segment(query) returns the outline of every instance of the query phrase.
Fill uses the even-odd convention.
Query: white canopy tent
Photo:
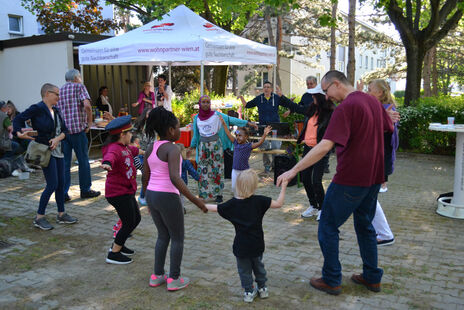
[[[197,65],[201,66],[201,93],[203,94],[204,65],[242,65],[253,64],[264,65],[268,64],[276,65],[276,48],[249,40],[230,33],[212,24],[192,11],[183,4],[168,13],[160,20],[156,20],[120,36],[114,37],[93,43],[79,46],[79,61],[81,65],[163,65],[188,66]]]

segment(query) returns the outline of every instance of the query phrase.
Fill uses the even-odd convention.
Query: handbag
[[[26,162],[33,164],[38,165],[44,168],[48,167],[51,155],[51,151],[48,145],[42,144],[35,141],[31,141],[28,146],[25,157]]]

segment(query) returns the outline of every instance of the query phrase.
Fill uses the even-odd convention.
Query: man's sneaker
[[[177,279],[169,278],[166,280],[167,284],[167,290],[170,291],[174,291],[182,289],[188,286],[190,281],[189,278],[185,277],[180,277]]]
[[[321,214],[321,210],[318,210],[317,215],[317,216],[316,220],[319,221],[320,221]]]
[[[351,278],[352,281],[357,284],[363,285],[369,290],[375,292],[380,292],[381,290],[381,284],[379,283],[372,284],[367,282],[363,277],[362,274],[353,274]]]
[[[126,256],[120,252],[115,252],[109,251],[106,260],[106,262],[112,264],[127,264],[132,263],[132,259]]]
[[[268,287],[261,287],[263,288],[259,288],[258,291],[259,297],[262,299],[268,298],[269,296],[269,292],[267,288]]]
[[[256,297],[258,293],[256,289],[252,289],[254,290],[251,292],[244,292],[244,302],[250,303],[253,302],[254,298]]]
[[[67,194],[65,194],[64,201],[65,203],[70,201],[71,199],[69,195]]]
[[[100,191],[89,190],[88,192],[81,192],[80,197],[83,199],[88,198],[92,198],[100,196]]]
[[[380,187],[379,192],[380,193],[384,193],[388,191],[388,188],[386,187]]]
[[[21,171],[20,169],[16,169],[10,174],[13,176],[18,177],[20,175]]]
[[[65,213],[61,216],[57,215],[56,220],[57,223],[62,224],[73,224],[79,221],[78,220],[78,219],[69,215],[70,214]]]
[[[393,238],[391,239],[385,240],[381,240],[377,239],[377,245],[380,246],[386,246],[391,245],[395,243],[395,239]]]
[[[142,206],[146,206],[147,204],[146,199],[140,196],[139,195],[138,201],[141,207]]]
[[[310,281],[310,285],[315,288],[315,289],[320,290],[332,295],[339,295],[341,292],[341,286],[339,286],[333,287],[326,284],[322,278],[311,278]]]
[[[157,275],[153,274],[150,276],[149,285],[149,286],[154,287],[160,286],[161,285],[165,283],[167,279],[167,276],[165,275]]]
[[[218,195],[215,200],[216,203],[222,203],[223,201],[223,197],[220,195]]]
[[[301,215],[302,218],[309,218],[315,215],[317,215],[318,209],[314,208],[311,204]]]
[[[50,230],[54,228],[47,220],[45,217],[41,217],[40,219],[35,218],[33,222],[33,224],[34,226],[39,228],[43,230]]]

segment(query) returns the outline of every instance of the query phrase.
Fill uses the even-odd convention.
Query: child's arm
[[[224,119],[223,119],[221,115],[218,115],[220,119],[223,126],[225,132],[227,136],[232,143],[235,141],[235,137],[230,133],[229,127],[226,123]]]
[[[280,208],[283,206],[285,197],[285,193],[287,186],[288,182],[286,181],[281,184],[281,190],[278,198],[277,201],[272,200],[270,208]]]
[[[205,205],[208,210],[209,211],[213,212],[217,212],[217,205],[213,204],[205,204]]]
[[[262,145],[266,138],[268,134],[272,131],[272,127],[271,126],[267,126],[264,130],[263,135],[259,141],[252,144],[252,149],[258,148],[258,147]]]
[[[191,163],[190,160],[187,159],[185,160],[186,164],[185,163],[187,170],[188,174],[195,180],[197,181],[199,180],[199,176],[197,172]]]

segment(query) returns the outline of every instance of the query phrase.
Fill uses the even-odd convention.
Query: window
[[[9,33],[19,34],[23,34],[22,16],[10,15],[8,15],[9,21]]]
[[[338,46],[338,60],[342,62],[346,61],[345,60],[345,47],[341,46]]]
[[[365,56],[365,69],[368,69],[369,57],[367,56]]]
[[[261,76],[259,76],[257,81],[256,84],[257,88],[262,88],[265,81],[269,81],[269,72],[261,72]]]
[[[371,70],[373,70],[374,59],[375,58],[371,57]]]
[[[360,55],[359,63],[359,67],[362,68],[363,61],[363,57],[364,56]]]

